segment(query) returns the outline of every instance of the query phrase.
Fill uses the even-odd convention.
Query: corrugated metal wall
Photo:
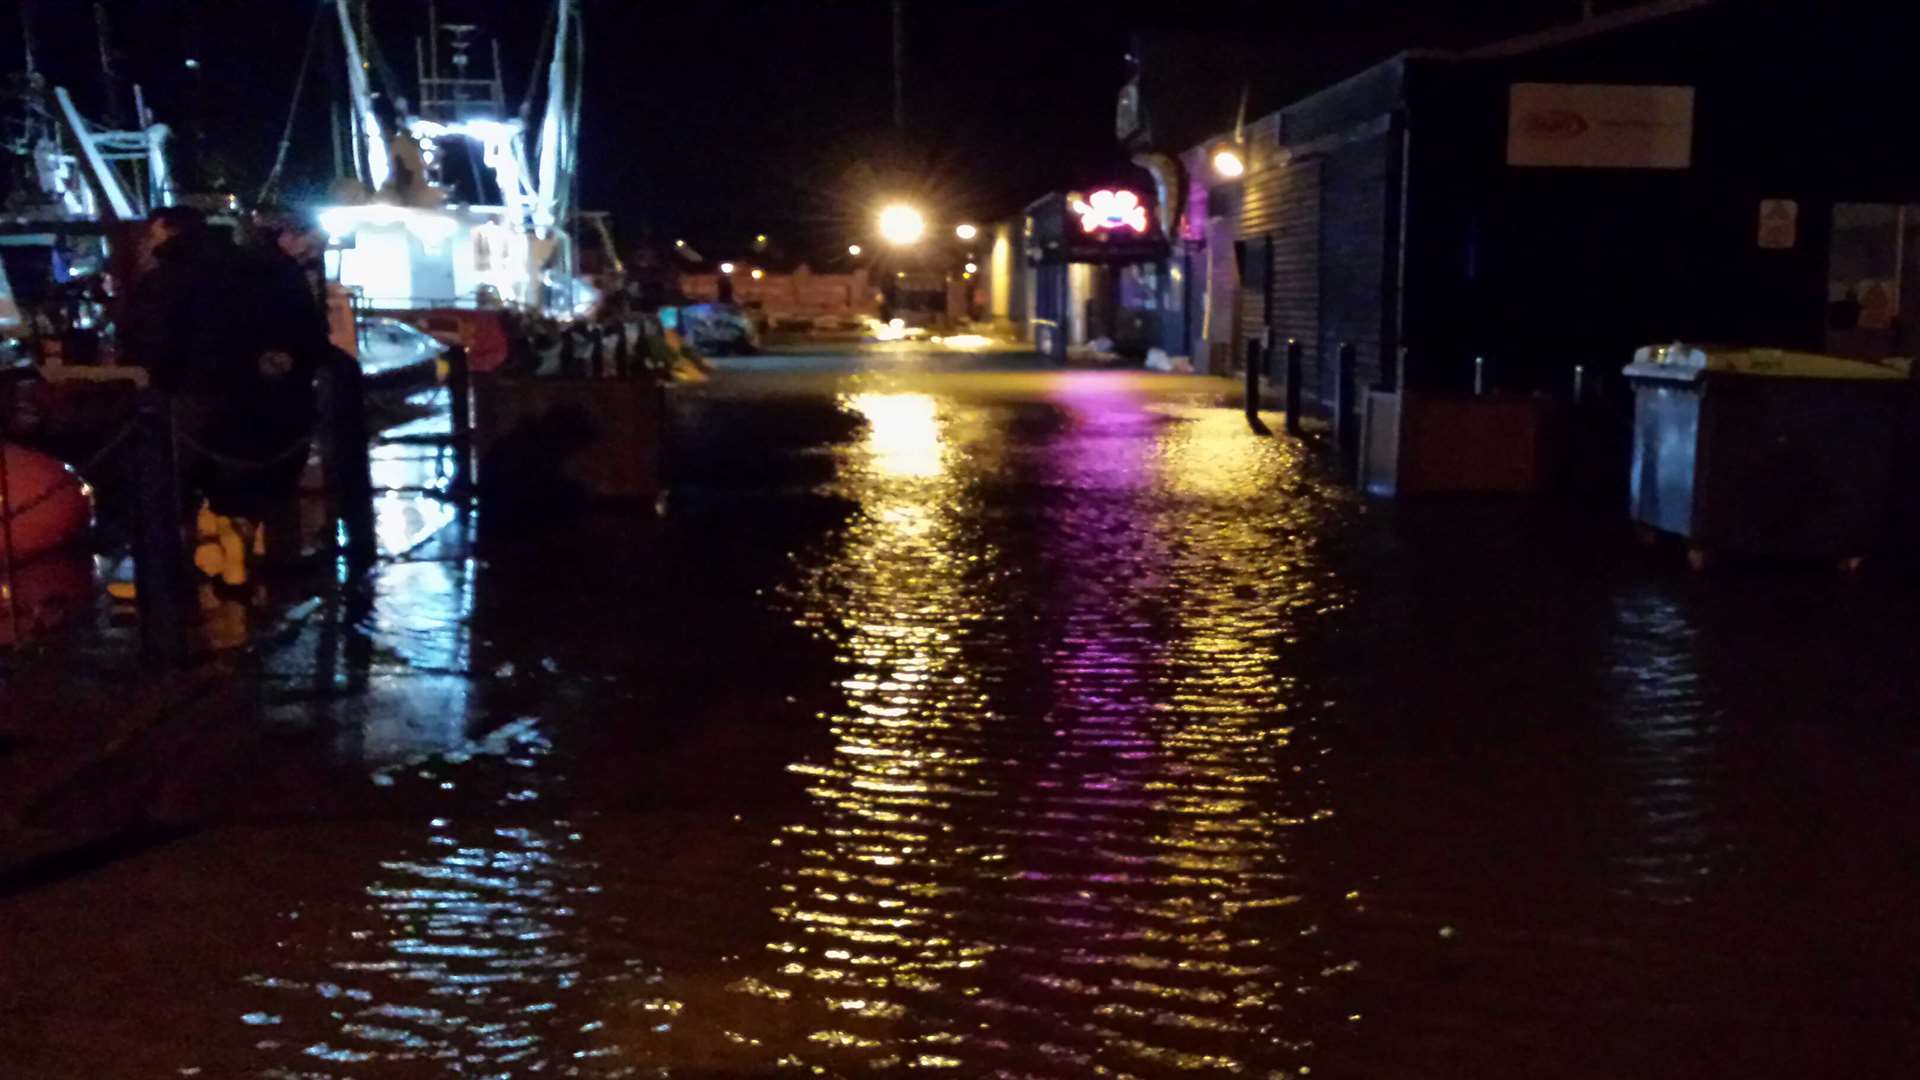
[[[1270,200],[1270,218],[1267,227],[1273,239],[1272,270],[1269,286],[1269,310],[1276,353],[1289,337],[1300,341],[1306,372],[1317,371],[1321,290],[1321,164],[1316,160],[1295,161],[1276,173],[1277,182]],[[1275,378],[1284,378],[1283,358],[1277,354],[1269,370]]]
[[[1332,401],[1336,372],[1332,361],[1341,342],[1354,344],[1357,354],[1356,385],[1363,388],[1378,379],[1381,366],[1382,332],[1387,317],[1382,290],[1386,261],[1388,134],[1384,134],[1335,147],[1322,159],[1320,233],[1320,358],[1316,381],[1322,401]]]

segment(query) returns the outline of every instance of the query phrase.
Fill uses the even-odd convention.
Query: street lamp
[[[971,240],[975,238],[977,234],[977,228],[971,224],[961,224],[956,227],[955,232],[957,237],[962,240]]]
[[[730,262],[722,262],[719,267],[720,272],[724,275],[729,275],[733,274],[736,268],[734,263]]]
[[[910,245],[919,241],[925,233],[926,223],[921,213],[912,207],[902,204],[892,204],[882,210],[879,220],[879,230],[882,237],[889,243],[900,246]]]
[[[756,268],[751,271],[751,278],[757,281],[762,279],[764,276],[764,272],[761,268]]]
[[[1212,167],[1218,177],[1229,180],[1241,177],[1245,171],[1245,163],[1238,151],[1231,147],[1221,147],[1212,156]]]
[[[978,271],[978,265],[974,262],[969,262],[965,264],[965,272],[970,275]]]
[[[848,254],[855,257],[861,255],[863,248],[858,244],[850,244],[847,250]]]

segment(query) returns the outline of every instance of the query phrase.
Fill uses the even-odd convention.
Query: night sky
[[[884,1],[761,3],[715,0],[675,5],[625,0],[585,0],[586,89],[581,150],[583,203],[613,211],[623,244],[685,236],[712,255],[741,251],[757,231],[795,255],[839,250],[865,228],[879,192],[911,193],[944,219],[990,220],[1047,191],[1125,168],[1112,131],[1115,98],[1134,37],[1184,39],[1197,80],[1256,63],[1282,96],[1315,88],[1411,45],[1462,46],[1580,16],[1578,0],[1503,0],[1470,4],[1322,0],[1194,6],[1000,1],[907,3],[907,132],[891,128],[891,3]],[[115,67],[126,82],[141,81],[154,110],[182,134],[186,159],[200,128],[198,171],[251,198],[271,164],[314,12],[313,0],[108,0]],[[92,6],[80,0],[27,0],[41,68],[96,117],[105,113]],[[333,172],[326,107],[343,83],[331,13],[300,108],[284,197],[316,198]],[[478,23],[501,39],[510,103],[524,93],[547,4],[541,0],[440,0],[440,19]],[[373,0],[373,15],[387,65],[411,82],[414,35],[425,32],[427,0]],[[21,69],[18,1],[0,7],[5,69]]]

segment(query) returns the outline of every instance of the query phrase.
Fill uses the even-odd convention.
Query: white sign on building
[[[1518,83],[1511,86],[1506,163],[1513,166],[1648,169],[1687,169],[1691,164],[1695,90],[1690,86]]]

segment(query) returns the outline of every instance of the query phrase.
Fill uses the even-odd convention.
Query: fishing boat
[[[567,324],[590,317],[602,297],[579,273],[575,241],[566,226],[572,218],[579,102],[580,17],[577,0],[552,0],[547,37],[520,110],[508,107],[497,44],[483,51],[472,25],[439,23],[436,5],[428,4],[427,37],[415,42],[415,79],[402,86],[384,64],[368,63],[373,43],[364,38],[364,1],[332,0],[346,64],[347,115],[354,174],[345,186],[355,197],[319,208],[318,220],[328,237],[327,270],[363,315],[399,320],[466,348],[472,370],[488,371],[506,362],[510,340],[528,320]],[[541,115],[533,117],[534,89],[544,88]]]

